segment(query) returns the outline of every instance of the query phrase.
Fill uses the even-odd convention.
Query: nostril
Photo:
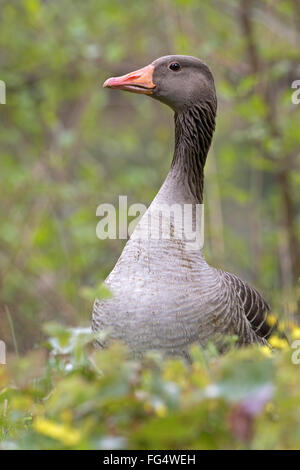
[[[130,75],[125,78],[125,81],[137,79],[141,77],[141,74],[136,74],[134,75]]]

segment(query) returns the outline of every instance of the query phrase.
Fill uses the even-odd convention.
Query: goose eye
[[[169,69],[171,69],[173,71],[179,71],[181,68],[180,64],[176,62],[174,62],[169,65]]]

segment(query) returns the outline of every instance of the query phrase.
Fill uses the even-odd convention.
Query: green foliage
[[[5,449],[208,449],[252,448],[293,449],[299,447],[300,403],[300,389],[296,367],[291,361],[291,352],[289,348],[273,352],[265,348],[251,347],[240,350],[233,349],[224,356],[219,356],[212,345],[204,350],[195,345],[191,349],[192,365],[187,364],[181,359],[164,358],[158,353],[150,352],[142,359],[133,359],[122,344],[114,343],[106,350],[96,351],[89,347],[92,336],[86,331],[78,329],[65,329],[56,324],[47,324],[45,330],[55,335],[48,342],[49,353],[46,358],[45,350],[38,350],[20,359],[10,356],[6,367],[0,368],[0,448]]]
[[[299,174],[296,170],[296,159],[299,154],[299,106],[291,105],[291,80],[299,75],[297,48],[278,29],[269,29],[269,13],[286,30],[295,28],[293,8],[289,2],[279,2],[271,8],[263,1],[252,17],[257,52],[261,65],[259,73],[252,70],[248,55],[249,47],[239,13],[239,2],[219,2],[219,8],[209,2],[156,0],[154,9],[151,2],[93,0],[79,1],[1,0],[2,24],[0,34],[0,78],[7,84],[7,105],[0,105],[1,172],[0,231],[0,317],[0,336],[10,348],[14,347],[10,316],[19,348],[22,352],[41,342],[41,322],[58,319],[68,325],[88,324],[94,296],[119,255],[124,241],[97,240],[95,233],[97,223],[96,208],[102,202],[117,203],[119,194],[127,194],[130,202],[150,204],[170,166],[173,143],[171,113],[160,104],[144,97],[103,90],[101,85],[108,76],[125,73],[168,53],[186,53],[200,57],[210,65],[214,73],[219,101],[217,130],[206,168],[206,230],[205,253],[211,263],[239,274],[262,290],[279,315],[296,313],[295,285],[297,277],[292,266],[296,251],[290,242],[299,234],[299,220],[288,215],[284,201],[289,197],[295,209],[299,203]],[[287,171],[287,187],[279,177],[279,171]]]
[[[300,221],[297,211],[300,201],[299,151],[300,147],[299,116],[300,107],[291,103],[291,82],[300,78],[299,57],[299,31],[297,2],[264,0],[259,2],[178,0],[84,0],[0,0],[1,16],[0,43],[0,79],[6,82],[6,105],[0,105],[0,188],[0,339],[5,341],[9,354],[13,351],[20,354],[20,359],[9,356],[7,367],[0,366],[0,427],[2,447],[33,448],[189,448],[296,448],[299,441],[299,388],[288,350],[269,357],[255,348],[233,352],[221,359],[212,351],[193,350],[194,362],[191,367],[178,360],[167,361],[149,354],[143,361],[126,359],[124,349],[117,345],[102,353],[85,352],[93,298],[110,296],[101,284],[120,255],[124,240],[97,240],[95,232],[97,223],[96,208],[101,202],[117,203],[119,195],[127,194],[130,202],[150,203],[167,173],[171,161],[173,141],[171,112],[158,103],[144,97],[103,90],[100,86],[107,77],[128,72],[166,54],[186,54],[198,56],[210,65],[215,77],[219,106],[214,143],[207,160],[205,190],[205,256],[213,265],[235,272],[262,291],[278,316],[299,318],[299,245]],[[249,417],[247,389],[256,397],[267,392],[274,395],[258,413]],[[53,339],[47,340],[48,358],[41,345],[48,335]],[[69,330],[64,325],[84,327]],[[273,347],[281,345],[280,340],[274,340]],[[247,3],[251,11],[244,10]]]

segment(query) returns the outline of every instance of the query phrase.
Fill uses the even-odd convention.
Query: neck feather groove
[[[209,101],[200,105],[196,105],[180,113],[175,113],[175,149],[171,169],[172,175],[179,179],[186,185],[187,185],[192,197],[196,203],[203,203],[204,168],[208,151],[210,147],[215,126],[215,107]]]

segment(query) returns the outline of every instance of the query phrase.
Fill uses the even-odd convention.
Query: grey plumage
[[[207,66],[197,59],[183,56],[167,56],[152,63],[154,88],[152,93],[154,98],[170,105],[175,111],[175,149],[171,169],[163,185],[146,213],[141,220],[134,235],[128,241],[117,263],[105,282],[113,294],[112,298],[94,302],[92,327],[94,331],[109,330],[111,339],[124,340],[133,352],[140,353],[150,349],[158,349],[170,354],[186,354],[190,344],[197,342],[203,345],[210,339],[220,346],[225,335],[237,335],[239,344],[259,343],[266,344],[269,331],[266,321],[269,307],[258,292],[236,276],[210,266],[206,263],[202,250],[189,250],[187,241],[172,236],[168,239],[145,239],[135,236],[147,230],[147,215],[156,213],[163,204],[178,204],[181,208],[185,203],[194,205],[203,203],[203,170],[215,127],[216,97],[212,75]],[[180,64],[182,75],[170,72],[169,64],[175,61]]]

